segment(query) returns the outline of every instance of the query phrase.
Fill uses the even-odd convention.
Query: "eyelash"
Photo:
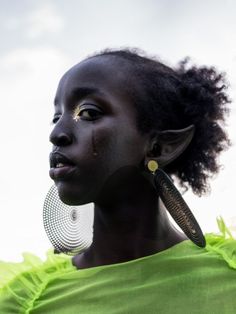
[[[87,105],[88,108],[80,109],[82,108],[80,107],[78,107],[74,110],[73,119],[77,121],[78,120],[80,119],[89,121],[93,121],[99,118],[99,117],[102,113],[102,111],[98,109],[94,109],[94,105]],[[59,116],[55,116],[52,120],[51,124],[56,124],[60,118],[61,116],[60,114]],[[81,115],[85,112],[89,113],[90,117],[85,117]],[[96,114],[94,115],[96,116],[91,116],[91,113],[92,113],[92,115]],[[91,108],[88,107],[93,107]]]
[[[74,110],[73,119],[77,121],[78,120],[80,119],[89,121],[93,121],[99,118],[99,117],[102,113],[102,111],[101,110],[97,108],[97,106],[90,104],[86,104],[88,105],[83,105],[79,107],[79,106]],[[83,113],[85,113],[89,114],[90,117],[83,116]],[[94,108],[96,107],[97,109]],[[92,117],[91,115],[92,113]]]
[[[80,110],[79,115],[80,119],[89,120],[87,121],[95,120],[99,117],[97,116],[100,116],[101,112],[97,111],[99,110],[89,109],[82,109],[84,110]],[[84,113],[88,113],[90,117],[82,115]],[[95,113],[95,116],[93,116],[94,115]],[[91,115],[92,113],[92,116]]]

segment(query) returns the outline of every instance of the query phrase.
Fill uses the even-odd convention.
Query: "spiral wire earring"
[[[199,225],[196,219],[188,206],[184,200],[182,196],[173,183],[171,179],[163,170],[158,167],[158,163],[154,160],[149,160],[147,164],[148,170],[153,173],[154,177],[154,181],[155,185],[160,197],[166,208],[174,220],[179,226],[190,240],[198,246],[201,247],[205,247],[206,243],[205,238]]]
[[[54,253],[64,253],[70,255],[75,255],[84,251],[90,246],[92,242],[93,230],[92,226],[93,222],[93,215],[90,210],[82,208],[79,206],[70,206],[63,203],[60,199],[58,193],[57,187],[53,185],[48,192],[45,199],[43,209],[43,222],[46,233],[49,239],[52,244],[54,249]]]

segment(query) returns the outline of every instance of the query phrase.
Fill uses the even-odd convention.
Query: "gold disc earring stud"
[[[158,163],[154,160],[149,160],[147,164],[147,166],[150,172],[154,173],[158,168]]]

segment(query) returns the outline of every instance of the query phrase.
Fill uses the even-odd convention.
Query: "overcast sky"
[[[188,192],[185,196],[205,232],[216,231],[216,216],[222,215],[230,227],[236,231],[236,215],[234,197],[235,190],[234,181],[236,166],[236,112],[235,108],[236,94],[236,2],[227,0],[180,0],[176,1],[164,0],[129,0],[111,1],[107,0],[31,1],[6,1],[0,0],[0,77],[1,121],[0,125],[1,145],[0,207],[1,211],[0,230],[0,259],[9,260],[20,260],[22,251],[30,251],[42,257],[50,245],[43,228],[42,217],[42,207],[45,196],[52,183],[48,175],[48,156],[51,146],[47,138],[51,129],[50,122],[52,118],[54,93],[59,79],[67,69],[88,55],[107,47],[140,47],[151,55],[155,55],[170,65],[174,65],[186,56],[190,56],[195,64],[212,65],[225,72],[231,85],[230,94],[233,100],[231,112],[228,122],[228,131],[233,144],[230,150],[222,155],[221,161],[224,166],[220,174],[212,182],[212,191],[209,196],[199,198]]]

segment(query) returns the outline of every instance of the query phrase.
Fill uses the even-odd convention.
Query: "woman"
[[[223,76],[211,68],[186,68],[185,61],[176,69],[172,69],[157,61],[144,57],[131,50],[112,51],[108,50],[82,61],[64,74],[59,84],[55,99],[54,127],[50,136],[53,148],[50,158],[50,176],[54,181],[61,200],[67,205],[81,205],[94,202],[94,232],[92,246],[72,258],[65,255],[49,253],[48,260],[44,263],[32,256],[26,256],[25,262],[19,265],[1,264],[8,273],[8,278],[3,279],[0,307],[1,313],[100,313],[235,313],[236,279],[236,241],[213,235],[206,236],[207,245],[199,227],[186,205],[175,191],[172,183],[166,174],[177,177],[181,185],[200,195],[208,190],[208,178],[218,171],[217,157],[230,143],[222,126],[229,101],[225,91]],[[170,223],[163,202],[186,233],[180,232]],[[185,234],[189,235],[191,242]]]

